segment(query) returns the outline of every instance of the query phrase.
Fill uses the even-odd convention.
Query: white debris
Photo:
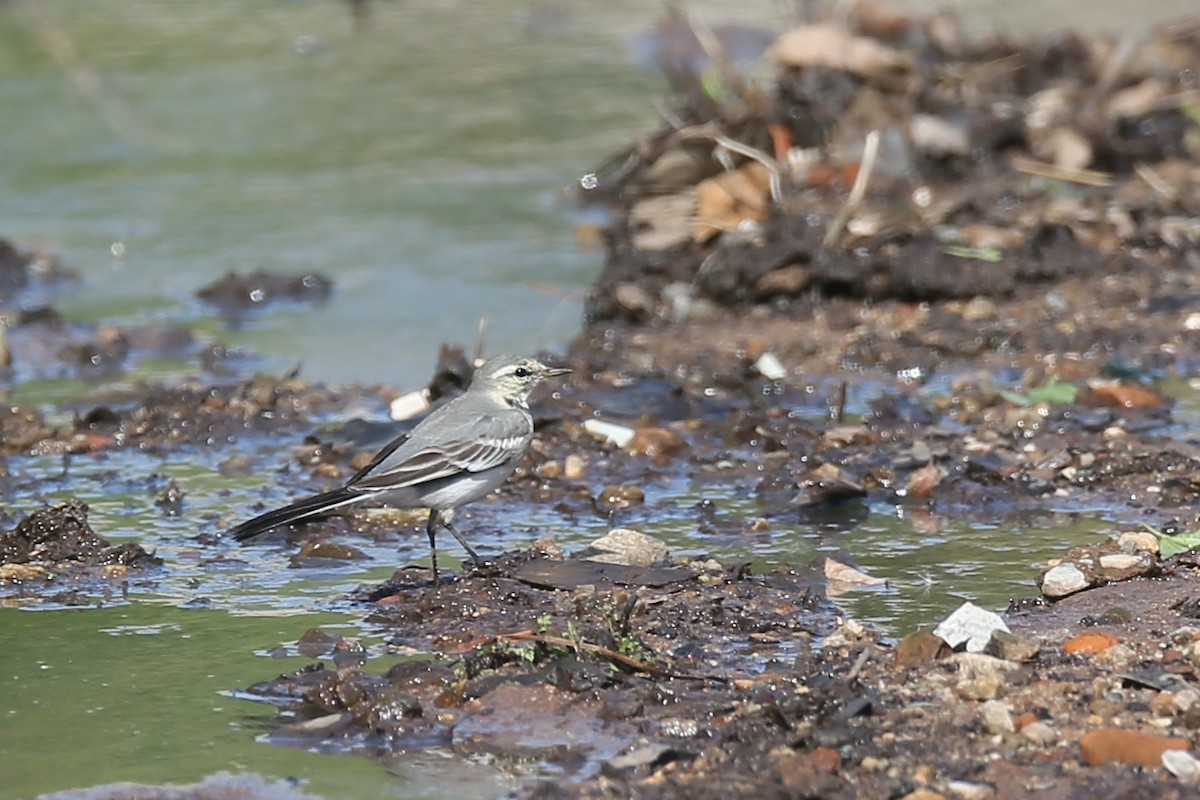
[[[431,406],[428,388],[407,393],[393,400],[390,405],[389,412],[391,419],[398,421],[408,420],[427,412]]]
[[[774,354],[768,351],[763,353],[754,363],[754,367],[763,377],[773,381],[781,380],[787,377],[788,371]]]
[[[584,429],[593,436],[603,441],[607,441],[622,449],[629,445],[635,434],[635,430],[626,426],[597,419],[588,419],[583,424]]]
[[[998,614],[981,608],[970,602],[964,603],[934,629],[933,633],[955,649],[965,643],[967,652],[974,653],[982,653],[993,634],[997,630],[1011,632]]]

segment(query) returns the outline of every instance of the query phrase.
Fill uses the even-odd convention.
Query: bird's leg
[[[426,529],[431,549],[433,583],[436,587],[439,582],[436,546],[435,542],[436,528],[439,518],[439,511],[435,509],[430,509]]]
[[[442,524],[449,530],[463,548],[469,555],[477,568],[483,568],[485,564],[470,546],[463,537],[452,525],[449,518],[442,519]]]

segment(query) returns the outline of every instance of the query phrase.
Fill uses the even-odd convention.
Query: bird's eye
[[[517,367],[513,373],[516,377],[520,378],[524,378],[529,377],[531,373],[530,370],[525,367]]]

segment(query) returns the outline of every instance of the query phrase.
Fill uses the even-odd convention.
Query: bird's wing
[[[425,431],[416,428],[405,440],[386,446],[387,453],[376,456],[374,467],[364,470],[347,484],[347,489],[367,492],[408,487],[466,472],[477,473],[502,465],[522,451],[532,431],[531,421],[521,411],[511,410],[468,416],[462,424],[441,430],[435,438],[422,434],[439,428],[429,425]]]

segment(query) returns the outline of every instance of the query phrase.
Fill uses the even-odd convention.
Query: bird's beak
[[[572,371],[567,368],[543,367],[543,377],[554,377],[568,374]]]

